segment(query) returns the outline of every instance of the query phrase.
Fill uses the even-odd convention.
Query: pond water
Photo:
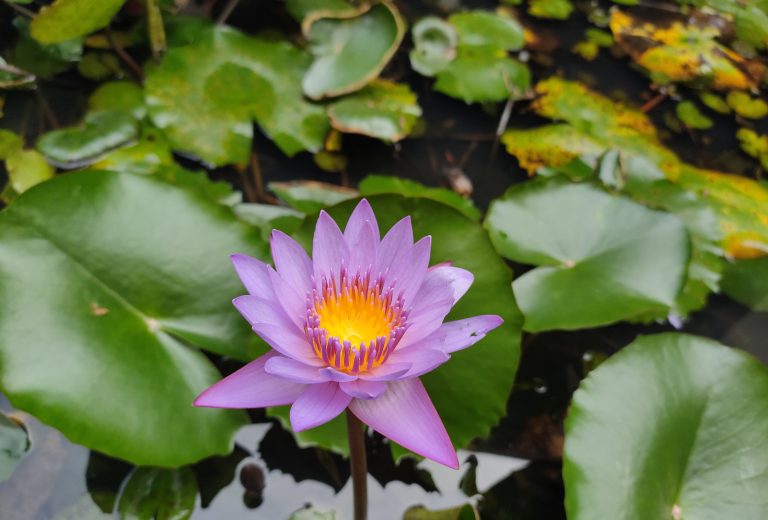
[[[577,332],[551,332],[523,337],[523,354],[506,416],[487,438],[475,440],[469,451],[460,452],[460,460],[476,457],[476,484],[480,494],[470,497],[459,486],[466,473],[475,469],[473,462],[464,462],[457,472],[428,461],[391,463],[379,437],[369,439],[369,474],[370,518],[377,520],[399,519],[407,508],[421,504],[436,510],[474,501],[485,519],[565,519],[560,469],[563,441],[563,420],[573,391],[591,368],[632,341],[637,335],[679,329],[741,347],[768,364],[768,314],[754,312],[723,296],[711,296],[708,306],[680,324],[618,325]],[[265,181],[312,180],[353,185],[370,172],[405,177],[433,186],[472,185],[472,198],[482,210],[506,188],[528,177],[494,139],[499,110],[484,110],[433,92],[429,81],[408,71],[407,54],[401,51],[384,75],[408,82],[417,93],[425,115],[427,132],[393,147],[365,137],[344,137],[349,164],[347,180],[319,170],[307,153],[288,160],[267,138],[257,137],[254,143]],[[257,412],[253,423],[239,431],[233,455],[195,465],[200,491],[193,519],[285,519],[306,504],[351,518],[352,494],[345,462],[340,457],[314,448],[299,448],[289,433]],[[132,466],[71,443],[56,431],[20,411],[14,413],[28,428],[33,447],[9,480],[0,484],[0,519],[7,520],[90,519],[111,517],[109,512]],[[605,53],[591,63],[574,56],[569,50],[588,25],[585,14],[576,14],[566,23],[525,20],[558,46],[545,56],[532,56],[532,69],[537,78],[557,72],[587,82],[600,91],[641,104],[652,97],[646,76],[628,67],[625,59]],[[666,135],[666,143],[685,159],[697,165],[747,173],[747,167],[730,152],[738,148],[733,120],[724,117],[706,134],[708,145],[703,147],[702,134]],[[74,73],[41,86],[63,125],[79,120],[88,89]],[[6,100],[5,125],[40,110],[34,92],[12,92]],[[255,27],[246,21],[259,19],[257,2],[243,2],[232,22],[251,32]],[[510,126],[526,128],[543,122],[521,105],[514,110]],[[240,177],[224,167],[210,172],[211,176],[240,186]],[[37,114],[24,129],[30,139],[39,132]],[[664,108],[666,100],[650,114],[661,129]],[[9,403],[0,396],[0,410],[13,412]],[[472,6],[494,7],[496,2],[466,2]],[[427,11],[420,2],[413,12]],[[517,274],[526,268],[514,265]]]

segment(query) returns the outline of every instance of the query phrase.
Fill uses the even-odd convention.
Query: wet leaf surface
[[[768,370],[751,357],[707,339],[682,334],[665,334],[642,337],[604,363],[590,374],[576,393],[566,421],[566,441],[563,473],[566,489],[566,507],[569,519],[604,518],[760,518],[768,512],[768,502],[763,491],[768,480],[766,439],[768,435]]]

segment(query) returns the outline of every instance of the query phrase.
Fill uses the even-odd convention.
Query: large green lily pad
[[[148,69],[145,87],[146,99],[150,117],[157,126],[164,130],[175,149],[190,153],[214,165],[233,163],[244,165],[249,160],[252,136],[252,120],[256,120],[264,131],[285,154],[292,155],[303,150],[317,151],[322,148],[323,140],[329,127],[324,108],[305,101],[299,84],[312,59],[308,54],[285,41],[254,38],[227,27],[198,28],[193,43],[169,49],[161,63]]]
[[[624,520],[669,519],[678,520],[755,519],[768,517],[768,498],[765,493],[768,475],[768,370],[750,356],[707,339],[679,334],[663,334],[642,337],[592,372],[576,392],[565,423],[566,433],[563,474],[566,491],[565,505],[569,520],[603,519]]]
[[[351,18],[319,18],[309,28],[310,49],[315,59],[302,81],[304,93],[311,98],[316,99],[336,96],[358,90],[377,77],[397,50],[405,32],[405,24],[395,6],[388,2],[382,2],[359,16]]]
[[[30,28],[32,36],[38,41],[45,44],[59,43],[68,40],[84,36],[108,25],[111,20],[122,6],[125,0],[100,0],[96,2],[89,0],[56,0],[49,6],[43,7],[32,21]]]
[[[506,404],[520,355],[521,316],[510,288],[512,273],[495,251],[482,227],[452,208],[431,200],[393,195],[380,195],[368,198],[376,214],[381,230],[386,231],[398,220],[407,215],[412,217],[415,238],[432,235],[431,264],[449,261],[472,272],[475,277],[473,285],[448,316],[447,321],[483,314],[498,314],[505,320],[504,324],[476,345],[454,354],[452,360],[421,378],[455,446],[462,449],[474,438],[485,436],[506,412]],[[343,417],[323,426],[296,434],[299,441],[305,444],[315,444],[344,453],[348,450]],[[354,200],[329,208],[330,214],[343,225],[356,204]],[[310,244],[316,217],[311,215],[296,236],[305,245]],[[278,409],[278,413],[287,418],[287,409]]]
[[[625,198],[609,194],[588,184],[573,184],[556,180],[547,182],[536,181],[515,186],[491,205],[485,223],[494,243],[503,256],[518,262],[540,266],[516,279],[513,284],[515,295],[525,318],[525,329],[532,332],[554,329],[575,329],[592,327],[637,317],[649,312],[664,312],[672,307],[684,282],[689,254],[688,236],[681,221],[674,216],[648,209]]]
[[[227,257],[234,251],[264,257],[267,250],[257,231],[239,222],[229,209],[196,191],[176,188],[156,178],[106,172],[81,172],[63,175],[27,191],[0,215],[0,388],[17,408],[27,411],[66,434],[72,441],[140,465],[177,466],[231,450],[234,432],[245,420],[244,414],[190,406],[198,393],[220,378],[220,374],[194,346],[246,361],[262,352],[253,333],[231,306],[231,299],[243,291]]]
[[[328,107],[328,115],[332,126],[341,132],[359,134],[375,137],[386,141],[395,142],[403,139],[411,132],[422,113],[415,94],[407,85],[385,80],[376,80],[359,91],[343,98]]]

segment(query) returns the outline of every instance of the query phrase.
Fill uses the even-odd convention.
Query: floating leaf
[[[474,283],[448,316],[448,321],[485,313],[501,315],[505,321],[498,331],[492,332],[476,346],[453,354],[453,359],[436,370],[422,376],[422,380],[456,448],[465,447],[473,438],[486,435],[506,412],[506,403],[518,362],[521,318],[510,287],[511,272],[496,252],[482,227],[454,209],[431,200],[390,195],[368,197],[383,232],[406,215],[412,216],[415,237],[432,235],[432,251],[430,264],[451,261],[455,266],[467,269],[474,274]],[[302,444],[315,444],[344,453],[347,449],[344,421],[343,416],[325,425],[295,435]],[[348,201],[327,210],[342,225],[355,206],[355,201]],[[295,237],[305,244],[310,243],[316,217],[310,216]],[[270,411],[287,419],[287,408]]]
[[[145,138],[133,145],[115,150],[103,156],[92,164],[92,168],[100,170],[145,175],[152,174],[158,171],[161,167],[174,165],[172,153],[167,143],[161,138],[157,137],[152,139]]]
[[[576,392],[565,423],[566,435],[563,471],[566,510],[569,519],[651,519],[764,518],[768,512],[768,500],[765,493],[768,479],[768,370],[750,356],[707,339],[679,334],[661,334],[641,338],[590,373]]]
[[[414,46],[409,55],[411,65],[415,71],[426,76],[433,76],[443,69],[455,58],[458,39],[457,33],[453,25],[439,18],[431,16],[420,19],[411,30]]]
[[[566,20],[570,15],[574,7],[571,0],[530,0],[530,3],[528,11],[532,16],[551,19]]]
[[[328,106],[328,115],[332,126],[341,132],[366,135],[388,141],[395,142],[403,139],[411,132],[422,112],[415,95],[407,85],[399,84],[386,80],[375,80],[361,90]]]
[[[714,122],[700,111],[696,104],[690,100],[686,100],[677,104],[676,109],[676,115],[687,127],[695,129],[707,129],[713,126]]]
[[[30,188],[53,177],[55,171],[40,153],[34,150],[17,150],[8,155],[6,159],[6,168],[8,172],[9,180],[10,185],[17,194],[23,193]]]
[[[286,42],[254,38],[225,27],[206,27],[197,29],[195,42],[168,51],[160,64],[148,70],[145,86],[147,103],[152,121],[165,131],[174,148],[191,153],[216,166],[229,163],[246,164],[250,155],[252,132],[252,120],[256,119],[264,131],[285,154],[292,155],[303,150],[317,151],[321,148],[328,124],[324,108],[305,102],[299,84],[310,62],[310,56]]]
[[[480,212],[471,201],[462,197],[453,191],[443,188],[433,188],[405,178],[379,175],[369,175],[360,182],[358,188],[361,196],[367,196],[385,194],[398,194],[408,197],[416,197],[430,199],[452,207],[459,211],[472,220],[478,222],[480,218]]]
[[[97,88],[90,97],[88,103],[89,110],[93,112],[102,111],[114,111],[127,113],[137,120],[143,119],[147,112],[144,100],[144,94],[140,86],[129,81],[116,81],[104,83]]]
[[[731,263],[724,271],[722,283],[724,292],[733,298],[757,311],[768,311],[768,256],[759,258],[742,260]]]
[[[62,167],[78,167],[88,164],[107,152],[134,141],[138,135],[138,128],[134,119],[129,115],[123,112],[109,111],[89,112],[81,126],[51,131],[39,138],[36,148],[55,164]]]
[[[673,305],[684,282],[689,253],[688,236],[682,223],[675,216],[650,210],[625,198],[607,194],[594,186],[554,181],[532,182],[513,187],[489,209],[485,224],[495,245],[502,255],[515,261],[541,266],[515,279],[513,288],[519,305],[525,317],[525,330],[532,331],[587,328],[633,318],[644,313],[668,310]]]
[[[364,13],[370,9],[371,3],[366,1],[350,3],[346,0],[285,0],[286,8],[291,15],[302,24],[302,31],[305,37],[309,35],[312,24],[316,21],[322,18],[334,18],[339,19],[352,18]]]
[[[490,52],[501,51],[512,51],[521,49],[524,44],[524,36],[522,27],[517,21],[503,11],[497,13],[479,10],[454,13],[449,19],[449,23],[454,27],[458,35],[459,46],[464,49],[479,48]]]
[[[189,467],[184,467],[177,469],[166,469],[143,467],[139,467],[130,475],[120,496],[117,509],[121,520],[185,520],[191,517],[194,510],[198,489],[195,475]]]
[[[0,160],[4,160],[11,154],[21,149],[24,143],[22,138],[9,130],[0,129]]]
[[[292,182],[274,182],[269,184],[269,189],[273,191],[277,196],[291,207],[305,214],[313,214],[323,209],[358,196],[358,192],[353,189],[331,184],[311,181],[294,181]]]
[[[28,450],[30,445],[27,433],[22,426],[2,413],[0,413],[0,483],[10,478],[15,468]]]
[[[740,143],[742,150],[749,155],[759,160],[761,165],[764,169],[768,169],[768,135],[759,135],[753,130],[746,128],[741,128],[737,131],[736,136]]]
[[[240,252],[264,258],[267,249],[256,230],[237,221],[231,211],[197,190],[175,188],[156,178],[105,172],[79,172],[60,176],[25,193],[0,215],[0,358],[0,389],[16,407],[30,413],[64,433],[72,441],[137,464],[177,466],[231,450],[234,432],[245,420],[244,414],[190,406],[196,395],[221,377],[204,355],[189,344],[244,361],[263,352],[254,334],[231,307],[231,298],[243,291],[228,261],[229,253]]]
[[[434,89],[447,95],[461,99],[467,103],[484,102],[497,102],[512,98],[520,97],[528,88],[530,84],[530,71],[526,65],[514,59],[503,56],[481,52],[476,53],[469,50],[459,49],[459,55],[448,66],[438,73]]]
[[[233,209],[235,213],[241,220],[259,228],[262,233],[262,238],[267,242],[273,229],[278,229],[288,234],[292,234],[300,227],[303,222],[305,214],[293,209],[280,206],[266,204],[246,203],[236,205]]]
[[[768,103],[759,98],[753,98],[747,93],[739,91],[732,91],[727,94],[726,101],[728,105],[736,114],[749,119],[760,119],[768,115]]]
[[[718,113],[723,114],[729,114],[731,111],[731,109],[723,98],[716,94],[711,92],[703,92],[698,96],[704,105]]]
[[[114,54],[106,52],[89,52],[84,55],[82,59],[78,62],[78,72],[85,78],[95,81],[101,81],[115,77],[123,74],[122,68],[118,59]]]
[[[656,25],[650,20],[615,9],[611,13],[610,27],[617,44],[641,66],[649,71],[655,80],[663,82],[683,82],[700,81],[720,90],[756,88],[766,68],[759,61],[749,61],[718,42],[717,38],[721,36],[720,23],[708,16],[695,13],[689,18],[667,15]]]
[[[405,24],[396,8],[388,2],[382,2],[359,16],[352,18],[320,18],[312,24],[307,35],[310,41],[310,50],[316,58],[302,80],[303,92],[312,99],[332,97],[358,90],[377,77],[394,54],[402,41],[405,31]]]
[[[112,19],[122,6],[125,0],[100,0],[96,2],[89,0],[55,0],[53,4],[42,8],[31,22],[30,31],[33,38],[44,44],[54,44],[81,37],[107,26]]]
[[[13,51],[11,61],[16,67],[40,77],[46,78],[51,77],[72,67],[82,57],[82,39],[68,39],[52,44],[44,44],[37,41],[30,36],[30,22],[23,18],[16,18],[13,23],[19,34],[19,39]]]
[[[739,39],[759,48],[765,48],[768,44],[768,5],[763,1],[723,0],[681,0],[680,4],[687,4],[699,7],[710,7],[718,12],[733,16],[733,29]]]

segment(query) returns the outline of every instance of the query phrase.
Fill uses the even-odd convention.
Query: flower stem
[[[358,418],[348,410],[346,412],[350,454],[351,476],[353,484],[354,508],[354,520],[366,520],[367,516],[367,469],[364,427]]]

